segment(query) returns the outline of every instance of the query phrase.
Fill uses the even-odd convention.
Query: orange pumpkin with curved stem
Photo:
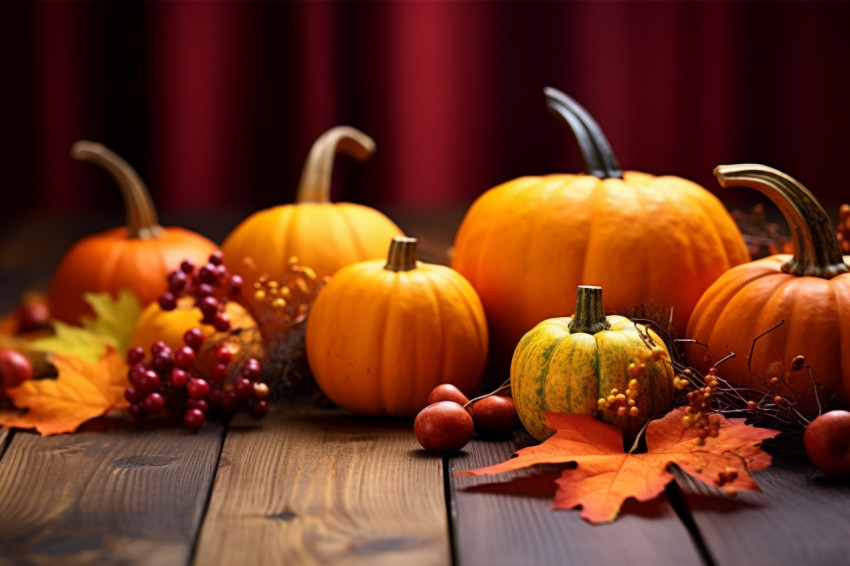
[[[842,256],[841,247],[830,219],[815,197],[800,183],[781,171],[759,164],[719,165],[714,172],[723,187],[739,185],[756,189],[774,202],[789,224],[794,248],[793,255],[775,255],[735,267],[724,274],[707,289],[695,307],[687,327],[686,336],[708,346],[709,361],[704,346],[693,344],[686,345],[686,356],[689,364],[702,371],[731,352],[736,356],[725,361],[718,369],[724,378],[764,391],[766,386],[758,375],[767,376],[769,366],[775,362],[789,366],[794,357],[801,354],[811,368],[814,379],[836,395],[843,406],[850,406],[850,262],[850,256]],[[811,385],[811,377],[807,371],[791,371],[788,385],[801,392]],[[757,336],[781,323],[778,327],[761,337],[753,344]]]
[[[127,215],[127,226],[111,229],[87,237],[74,244],[62,258],[52,277],[47,299],[49,310],[54,318],[73,324],[80,323],[80,316],[92,314],[91,307],[82,299],[85,292],[108,292],[114,295],[122,288],[130,288],[144,307],[167,291],[167,274],[185,259],[202,264],[218,246],[204,236],[180,227],[161,227],[148,190],[139,176],[127,162],[101,144],[81,140],[72,146],[71,153],[73,158],[98,164],[113,176],[123,194]]]
[[[327,131],[315,142],[305,163],[295,203],[278,206],[256,212],[240,223],[227,237],[222,246],[225,264],[230,271],[243,277],[247,290],[258,276],[266,275],[272,280],[279,280],[285,272],[287,263],[291,257],[297,257],[299,263],[312,269],[319,278],[332,275],[343,266],[359,261],[381,257],[386,251],[386,242],[404,233],[388,218],[374,208],[352,203],[331,203],[330,198],[331,175],[336,151],[346,152],[360,161],[368,158],[374,152],[375,142],[367,135],[351,127],[339,126]]]
[[[575,310],[574,296],[567,291],[583,284],[605,288],[607,309],[613,314],[648,317],[665,326],[671,316],[677,334],[683,334],[690,312],[704,290],[725,270],[750,259],[739,229],[720,201],[703,187],[682,178],[622,170],[597,124],[579,104],[558,90],[546,88],[547,106],[568,124],[577,138],[585,163],[585,174],[557,174],[513,179],[484,193],[471,205],[457,233],[452,265],[472,283],[484,304],[494,342],[494,354],[510,355],[522,335],[543,319],[567,315]]]

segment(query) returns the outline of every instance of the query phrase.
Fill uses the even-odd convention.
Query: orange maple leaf
[[[124,409],[129,406],[123,394],[128,385],[126,362],[111,347],[102,358],[93,364],[74,356],[53,355],[53,363],[59,373],[56,379],[30,380],[6,391],[16,407],[28,410],[24,415],[0,415],[0,427],[34,428],[44,436],[73,432],[84,422],[103,415],[113,409]]]
[[[727,419],[717,414],[718,436],[697,445],[698,431],[682,425],[683,410],[677,408],[661,419],[651,422],[646,429],[647,453],[623,452],[622,431],[588,416],[547,413],[547,425],[557,432],[541,444],[519,450],[512,459],[496,465],[457,474],[468,475],[494,474],[526,468],[538,464],[577,463],[577,467],[564,470],[556,481],[557,487],[553,509],[571,509],[582,505],[581,517],[592,523],[612,522],[616,518],[625,500],[631,496],[639,501],[648,501],[657,497],[674,477],[668,468],[674,464],[705,483],[728,490],[743,489],[761,491],[748,472],[764,470],[771,464],[771,456],[760,449],[761,441],[778,435],[779,431],[746,425],[743,419]]]

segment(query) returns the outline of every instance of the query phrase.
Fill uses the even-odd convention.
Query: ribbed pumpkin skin
[[[109,292],[115,295],[123,288],[128,288],[136,295],[142,306],[146,306],[168,290],[167,273],[177,268],[183,260],[188,259],[199,265],[205,264],[210,254],[218,249],[214,243],[201,235],[179,227],[162,228],[161,236],[144,239],[128,237],[127,227],[120,227],[89,236],[77,242],[63,257],[53,275],[47,297],[49,310],[54,318],[73,324],[79,324],[81,315],[92,315],[91,307],[83,300],[83,292]]]
[[[514,353],[511,365],[511,391],[521,422],[531,435],[542,442],[554,432],[546,426],[544,412],[555,412],[590,415],[623,430],[625,438],[634,438],[649,418],[666,413],[671,407],[674,395],[673,370],[667,355],[657,359],[647,358],[645,373],[638,377],[638,394],[635,398],[639,412],[636,417],[617,416],[615,410],[598,410],[598,399],[607,397],[615,387],[621,394],[629,387],[629,364],[638,363],[650,351],[639,335],[634,322],[622,316],[607,316],[612,328],[593,334],[579,332],[571,333],[569,329],[570,317],[546,319],[523,336]],[[656,344],[666,352],[661,339],[649,329],[648,334]]]
[[[307,354],[310,367],[321,390],[337,405],[358,414],[412,417],[425,406],[429,392],[439,383],[453,383],[469,396],[478,386],[486,363],[488,342],[487,327],[483,309],[474,290],[464,278],[445,266],[418,263],[415,270],[396,272],[384,269],[385,261],[358,262],[341,269],[320,292],[309,315],[306,333]]]
[[[721,274],[733,266],[749,260],[749,255],[736,224],[718,199],[701,186],[682,178],[625,171],[623,179],[563,174],[518,178],[484,192],[469,209],[456,236],[452,266],[472,283],[484,304],[495,346],[511,353],[522,335],[540,321],[573,312],[576,298],[566,291],[582,284],[604,287],[608,312],[631,316],[638,309],[661,324],[666,323],[672,307],[674,328],[682,335],[691,311],[704,290]]]
[[[386,254],[387,242],[403,234],[399,227],[379,211],[359,204],[320,202],[282,205],[256,212],[247,218],[228,235],[222,246],[225,264],[231,272],[239,274],[248,282],[265,273],[273,280],[279,280],[283,275],[290,257],[297,257],[300,264],[312,268],[319,277],[331,276],[343,266],[360,261],[379,258]],[[248,269],[242,260],[247,257],[254,262],[256,270]]]
[[[752,370],[764,377],[771,362],[782,362],[787,369],[795,355],[804,355],[815,379],[837,396],[842,406],[850,408],[850,272],[828,279],[792,275],[779,270],[791,255],[775,255],[734,268],[722,276],[708,289],[695,308],[687,329],[686,337],[696,339],[709,347],[688,345],[685,350],[688,363],[703,372],[711,365],[704,361],[705,353],[710,352],[714,363],[732,351],[737,357],[725,361],[717,368],[724,378],[762,390],[766,387],[761,379],[748,370],[748,357],[755,337],[782,321],[783,325],[758,340],[751,359]],[[812,383],[808,371],[797,371],[790,374],[789,384],[800,392]],[[844,256],[844,261],[850,265],[850,256]]]

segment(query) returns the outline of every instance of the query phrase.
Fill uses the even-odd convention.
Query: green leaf
[[[55,335],[35,340],[29,345],[32,349],[53,354],[70,355],[76,356],[89,363],[94,363],[104,355],[109,342],[107,338],[95,334],[84,328],[67,324],[59,321],[53,321]]]

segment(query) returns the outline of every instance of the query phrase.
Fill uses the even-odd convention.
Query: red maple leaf
[[[658,496],[674,476],[668,469],[673,463],[687,473],[710,485],[724,488],[730,494],[739,489],[761,491],[749,473],[767,468],[771,463],[771,456],[760,449],[761,441],[778,435],[779,431],[746,425],[743,419],[728,419],[716,414],[717,436],[700,442],[698,430],[682,425],[683,410],[677,408],[661,419],[651,422],[646,429],[647,453],[624,452],[622,431],[588,416],[547,413],[547,425],[557,432],[541,444],[521,449],[508,461],[493,466],[462,472],[456,475],[473,475],[494,474],[526,468],[538,464],[576,463],[577,467],[564,470],[556,482],[558,486],[553,509],[571,509],[582,505],[581,517],[592,523],[612,522],[616,518],[625,500],[631,496],[639,501],[649,501]]]

